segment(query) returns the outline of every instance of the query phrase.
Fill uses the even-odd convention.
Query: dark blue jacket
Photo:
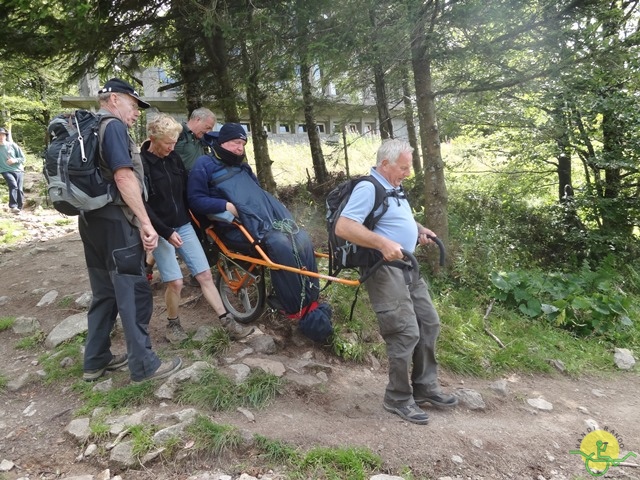
[[[189,175],[188,184],[188,201],[190,209],[198,215],[204,216],[226,211],[226,202],[233,203],[238,211],[239,217],[243,224],[256,240],[260,240],[272,229],[274,220],[292,219],[292,215],[281,202],[260,187],[258,180],[251,168],[247,163],[231,166],[224,163],[214,154],[201,156],[196,162]]]

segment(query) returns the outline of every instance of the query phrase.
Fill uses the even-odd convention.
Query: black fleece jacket
[[[144,168],[145,181],[148,192],[148,200],[145,205],[152,224],[160,236],[168,240],[177,228],[190,222],[190,217],[188,212],[186,187],[188,174],[180,157],[176,152],[172,152],[164,158],[160,158],[148,151],[151,142],[147,140],[143,144],[141,150],[141,156]]]

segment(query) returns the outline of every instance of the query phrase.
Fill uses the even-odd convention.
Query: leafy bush
[[[610,335],[633,325],[630,314],[633,308],[632,297],[622,289],[622,283],[615,269],[613,260],[609,257],[608,261],[596,270],[592,270],[587,263],[576,273],[551,272],[547,273],[536,270],[525,270],[506,272],[492,272],[491,280],[495,288],[494,297],[516,308],[521,312],[531,318],[543,318],[553,324],[570,330],[582,335],[587,335],[593,333]]]

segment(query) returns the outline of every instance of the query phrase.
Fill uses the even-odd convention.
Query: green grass
[[[95,442],[103,440],[110,438],[110,434],[111,426],[104,422],[105,415],[101,415],[97,418],[92,418],[90,425],[90,435],[91,439]]]
[[[218,456],[235,449],[242,443],[242,438],[237,428],[232,426],[216,424],[206,417],[200,415],[196,417],[195,421],[186,428],[186,433],[195,439],[193,449],[197,452],[205,453],[209,455]]]
[[[283,186],[306,182],[308,172],[313,176],[313,167],[309,148],[305,145],[291,145],[284,142],[269,140],[269,154],[273,162],[272,167],[273,175],[278,186]],[[379,140],[375,140],[368,137],[361,137],[350,134],[347,138],[348,146],[349,168],[351,175],[368,174],[370,167],[375,164],[375,154],[379,145]],[[342,146],[325,143],[322,148],[328,172],[345,172],[344,152]],[[248,145],[247,154],[250,164],[255,168],[252,145]]]
[[[60,308],[66,309],[70,307],[73,304],[74,300],[72,296],[67,295],[60,299],[57,304]]]
[[[509,372],[548,373],[554,370],[548,360],[559,360],[563,362],[568,374],[595,373],[613,369],[612,352],[611,346],[600,337],[578,339],[568,331],[556,328],[545,322],[532,320],[495,304],[486,320],[486,328],[501,341],[505,348],[501,348],[498,343],[486,333],[483,321],[489,303],[476,305],[472,302],[478,297],[472,292],[459,291],[446,294],[434,301],[441,317],[442,327],[438,345],[438,358],[442,367],[456,373],[481,377],[496,376]]]
[[[27,231],[22,225],[22,224],[11,219],[4,219],[0,218],[0,245],[11,245],[20,241],[26,238]]]
[[[282,379],[259,369],[255,369],[239,387],[238,392],[243,405],[258,409],[265,407],[273,401],[283,385]]]
[[[11,328],[15,322],[16,318],[14,317],[6,317],[2,316],[4,317],[0,317],[0,332]]]
[[[382,466],[382,461],[380,457],[367,449],[359,447],[347,447],[343,448],[315,448],[309,451],[305,456],[300,466],[307,476],[305,478],[316,478],[365,480],[373,473],[379,470]]]
[[[129,383],[108,391],[102,392],[92,390],[95,384],[78,380],[73,386],[75,391],[81,393],[84,403],[78,410],[76,414],[80,416],[89,414],[99,407],[105,408],[110,411],[141,406],[147,403],[153,398],[153,394],[158,385],[152,382]]]
[[[42,345],[46,337],[43,331],[38,331],[28,337],[24,337],[17,341],[14,348],[21,350],[32,350]]]
[[[215,328],[205,341],[202,343],[201,350],[205,353],[215,358],[218,358],[228,352],[232,344],[231,339],[227,331],[222,328]]]
[[[129,434],[132,439],[132,453],[135,457],[140,458],[150,451],[155,447],[153,436],[156,431],[156,427],[146,424],[141,425],[135,425],[131,427]]]
[[[245,406],[255,408],[263,408],[273,400],[283,385],[280,378],[257,369],[251,373],[243,383],[237,385],[226,376],[214,368],[208,368],[197,383],[188,383],[183,386],[175,399],[180,403],[191,405],[216,411],[225,411],[233,409],[239,406]]]
[[[79,336],[58,346],[52,353],[45,353],[39,357],[39,361],[46,374],[44,382],[48,384],[54,383],[67,378],[81,378],[83,371],[83,360],[81,352],[81,347],[84,341],[83,337]],[[63,367],[61,361],[66,358],[70,360],[69,366]]]
[[[300,462],[302,458],[299,452],[292,446],[282,441],[270,439],[261,435],[256,434],[254,437],[256,444],[256,446],[260,452],[260,457],[265,460],[272,466],[292,465]]]

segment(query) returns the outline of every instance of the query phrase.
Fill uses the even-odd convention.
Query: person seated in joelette
[[[196,215],[205,216],[227,212],[238,218],[274,262],[318,272],[312,243],[306,231],[299,227],[286,207],[270,193],[262,189],[257,178],[246,161],[245,152],[247,133],[241,125],[236,123],[227,123],[220,129],[217,140],[213,135],[208,135],[212,148],[212,154],[199,157],[190,173],[187,187],[189,207]],[[316,278],[275,269],[271,274],[272,284],[283,312],[296,318],[303,318],[310,312],[321,307],[316,315],[330,318],[330,306],[318,304],[319,282]],[[236,227],[217,223],[216,230],[224,239],[236,244],[247,241]],[[320,321],[326,330],[330,328],[330,321],[324,318]]]

